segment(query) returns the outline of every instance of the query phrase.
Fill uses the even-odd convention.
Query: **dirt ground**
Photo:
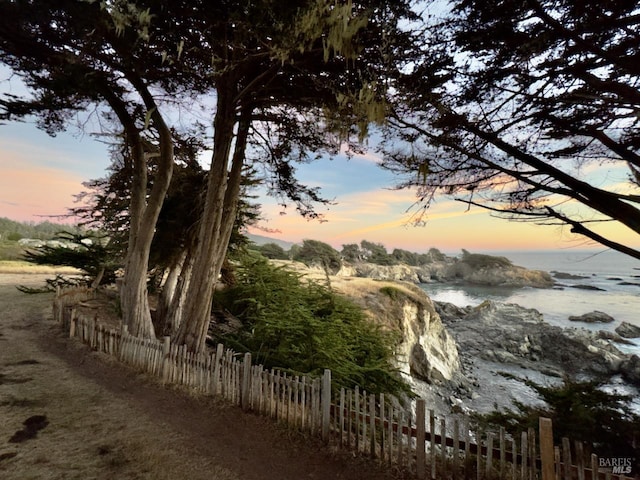
[[[17,274],[0,274],[0,478],[4,480],[53,479],[173,479],[217,479],[221,480],[248,479],[397,479],[393,472],[383,471],[373,462],[337,452],[318,441],[287,430],[268,419],[249,414],[209,398],[195,397],[181,390],[165,388],[154,381],[119,364],[112,359],[66,338],[52,320],[51,311],[52,294],[25,295],[16,290],[15,285],[41,285],[46,275]]]

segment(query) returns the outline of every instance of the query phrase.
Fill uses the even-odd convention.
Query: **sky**
[[[508,221],[495,218],[480,208],[467,209],[466,205],[445,197],[439,198],[428,212],[424,226],[411,226],[411,218],[415,216],[415,191],[392,189],[398,179],[378,166],[379,157],[367,153],[348,160],[344,157],[319,161],[299,167],[298,174],[302,181],[322,188],[323,195],[336,203],[327,207],[320,206],[317,211],[323,215],[323,221],[307,220],[299,216],[292,205],[284,210],[277,201],[259,192],[264,220],[261,224],[267,231],[252,228],[252,232],[291,242],[300,242],[304,239],[322,240],[341,250],[343,244],[358,243],[363,239],[381,243],[389,250],[400,248],[421,252],[433,247],[448,253],[457,253],[463,248],[473,252],[523,250],[545,250],[603,248],[585,243],[582,238],[570,234],[566,228]],[[84,190],[81,182],[105,176],[109,160],[106,146],[88,134],[63,133],[53,138],[28,123],[9,123],[0,126],[0,216],[20,221],[56,221],[55,216],[65,214],[67,209],[74,206],[74,196]],[[594,182],[602,185],[623,181],[623,174],[594,167],[590,175]],[[637,242],[637,235],[625,232],[621,228],[609,230],[619,240],[631,245]]]

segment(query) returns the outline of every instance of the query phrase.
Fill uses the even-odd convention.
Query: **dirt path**
[[[51,319],[51,295],[26,295],[17,291],[13,285],[42,282],[41,275],[0,275],[0,478],[5,480],[50,479],[173,479],[217,479],[222,480],[249,479],[390,479],[395,477],[378,469],[373,463],[333,452],[319,442],[285,430],[271,421],[207,399],[190,396],[181,391],[164,388],[153,381],[122,366],[111,359],[65,338]]]

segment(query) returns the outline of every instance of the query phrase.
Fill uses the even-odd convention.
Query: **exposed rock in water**
[[[485,301],[480,306],[461,309],[442,302],[436,302],[436,309],[455,338],[464,357],[468,355],[490,361],[508,364],[539,371],[545,374],[558,376],[569,375],[610,376],[621,372],[621,366],[628,357],[597,334],[583,329],[563,329],[546,323],[539,311],[513,304]]]
[[[579,316],[569,316],[568,319],[574,322],[597,323],[611,323],[615,321],[615,319],[609,315],[603,312],[599,311],[593,311]]]
[[[622,376],[628,381],[636,385],[640,385],[640,359],[637,355],[633,355],[621,365]]]
[[[580,284],[582,285],[570,285],[571,288],[573,288],[585,290],[598,291],[605,291],[604,289],[591,285],[584,285]]]
[[[616,333],[604,330],[600,330],[598,333],[598,337],[607,340],[613,341],[617,343],[628,345],[634,345],[634,343],[624,338],[620,335]]]
[[[615,330],[616,333],[625,338],[640,338],[640,327],[631,324],[627,322],[622,322]]]
[[[571,274],[569,273],[554,271],[550,271],[551,275],[555,278],[564,280],[571,279],[585,279],[589,278],[588,276]]]
[[[547,272],[532,270],[513,265],[498,264],[479,266],[473,266],[462,261],[444,266],[435,265],[421,268],[428,270],[430,277],[438,281],[489,286],[531,287],[540,288],[551,288],[555,282]]]

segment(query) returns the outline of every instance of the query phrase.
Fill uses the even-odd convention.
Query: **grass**
[[[81,273],[79,270],[69,267],[38,265],[27,262],[23,260],[0,260],[0,273],[9,274],[67,274],[72,275]]]

